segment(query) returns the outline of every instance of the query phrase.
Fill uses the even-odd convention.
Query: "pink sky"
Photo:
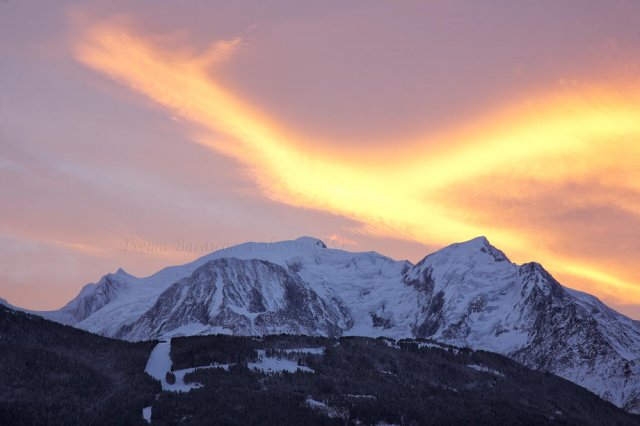
[[[54,309],[69,301],[84,284],[120,267],[135,275],[147,275],[164,266],[185,262],[220,247],[247,241],[273,241],[313,235],[336,247],[357,251],[373,251],[414,261],[444,245],[484,234],[516,262],[539,260],[566,285],[591,292],[627,315],[640,319],[640,114],[640,3],[632,1],[500,2],[445,1],[437,2],[247,2],[145,1],[130,2],[10,1],[0,2],[0,294],[15,305],[36,309]]]

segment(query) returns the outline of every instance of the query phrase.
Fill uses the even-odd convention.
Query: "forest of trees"
[[[149,405],[161,389],[160,384],[143,372],[154,342],[132,343],[106,338],[19,312],[0,306],[0,426],[21,425],[146,425],[141,416],[142,408]]]
[[[172,339],[171,355],[174,370],[219,363],[230,364],[230,369],[200,369],[186,375],[185,380],[204,385],[187,393],[162,392],[160,383],[144,373],[146,362],[156,342],[131,343],[102,337],[26,314],[0,307],[0,425],[144,425],[141,408],[152,405],[152,425],[369,425],[386,424],[409,425],[492,425],[496,424],[531,425],[557,424],[568,425],[639,425],[640,418],[626,413],[579,386],[550,374],[535,372],[498,354],[429,344],[425,341],[406,340],[396,343],[388,340],[353,337],[334,339],[290,335],[256,337],[210,336],[181,337]],[[264,350],[269,357],[284,357],[310,368],[314,372],[266,373],[248,368],[258,360],[258,350]],[[324,354],[296,352],[289,349],[324,347]],[[169,372],[167,379],[174,382],[176,376]]]
[[[533,371],[505,357],[493,353],[453,348],[421,348],[415,340],[400,341],[397,348],[383,339],[348,337],[337,339],[281,335],[262,338],[223,336],[178,337],[172,341],[172,356],[176,369],[216,363],[234,363],[228,371],[221,369],[202,369],[188,375],[185,380],[201,383],[204,387],[185,394],[163,393],[153,406],[153,424],[294,425],[396,424],[401,425],[452,424],[478,425],[485,424],[528,424],[622,425],[639,424],[640,418],[626,413],[579,386],[553,375]],[[305,372],[268,374],[249,369],[246,363],[255,361],[256,349],[265,349],[268,355],[286,356],[312,368],[316,373]],[[282,353],[283,348],[326,347],[324,355]],[[309,407],[308,398],[325,404],[330,410]]]

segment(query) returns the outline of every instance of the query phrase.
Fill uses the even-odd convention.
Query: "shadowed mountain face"
[[[538,263],[515,265],[483,237],[447,247],[426,257],[416,265],[390,259],[375,253],[352,253],[327,248],[320,240],[306,237],[297,240],[270,244],[249,243],[213,253],[186,265],[167,268],[147,278],[136,278],[120,270],[85,288],[78,296],[60,311],[43,314],[50,318],[105,335],[134,340],[141,340],[165,336],[216,333],[259,335],[284,332],[326,336],[346,335],[429,338],[455,345],[502,353],[532,368],[552,372],[584,386],[629,411],[640,412],[640,324],[607,307],[594,297],[562,286]]]
[[[327,303],[297,275],[278,265],[262,260],[242,260],[232,258],[210,260],[189,276],[173,284],[162,293],[152,308],[136,321],[121,328],[116,337],[138,340],[161,335],[182,328],[185,332],[194,324],[205,324],[210,327],[240,335],[289,333],[296,334],[318,334],[330,336],[339,335],[348,325],[350,318],[339,311],[333,303]]]

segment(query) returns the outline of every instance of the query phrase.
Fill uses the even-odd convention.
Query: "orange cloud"
[[[602,263],[581,257],[579,251],[570,248],[560,254],[551,249],[564,231],[553,227],[542,229],[506,216],[509,204],[530,202],[538,195],[568,182],[593,181],[606,190],[599,193],[600,201],[565,193],[558,203],[590,204],[604,202],[635,215],[640,215],[640,209],[631,194],[640,194],[640,94],[637,89],[621,91],[600,87],[544,95],[522,107],[511,107],[444,134],[427,136],[373,151],[337,151],[310,143],[304,136],[295,134],[229,92],[209,71],[211,65],[233,53],[240,41],[219,42],[203,55],[193,56],[180,51],[170,52],[158,48],[126,28],[102,23],[90,28],[76,48],[77,59],[88,66],[113,78],[202,129],[195,140],[240,161],[269,198],[294,206],[328,211],[360,221],[367,233],[435,244],[444,244],[484,234],[519,261],[530,260],[531,253],[554,272],[599,283],[593,291],[605,297],[640,303],[639,274],[629,265],[618,265],[614,273]],[[482,202],[485,194],[489,194],[494,202]],[[477,205],[489,210],[477,212]],[[211,137],[212,132],[227,138]]]
[[[331,248],[336,248],[343,249],[347,246],[356,246],[358,245],[356,241],[350,239],[336,233],[332,233],[332,234],[328,236],[323,238],[323,240],[327,241]]]

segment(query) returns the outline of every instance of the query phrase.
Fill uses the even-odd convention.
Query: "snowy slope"
[[[407,281],[423,293],[422,311],[419,315],[415,332],[416,337],[427,337],[452,344],[497,352],[507,355],[532,368],[552,372],[584,386],[618,405],[635,412],[640,411],[640,324],[610,309],[593,296],[563,287],[538,263],[515,265],[482,237],[463,244],[455,244],[425,258],[406,275]]]
[[[296,240],[273,243],[248,243],[212,253],[186,265],[166,268],[149,277],[136,278],[121,270],[85,287],[76,298],[58,312],[42,314],[52,319],[105,335],[134,340],[206,333],[224,333],[250,335],[286,332],[319,335],[348,335],[431,338],[450,344],[487,350],[505,354],[533,368],[550,371],[584,386],[618,405],[635,412],[640,411],[640,324],[607,307],[594,297],[562,286],[537,263],[516,265],[483,237],[444,248],[426,257],[416,265],[391,259],[372,252],[358,253],[329,249],[318,239],[304,237]]]

